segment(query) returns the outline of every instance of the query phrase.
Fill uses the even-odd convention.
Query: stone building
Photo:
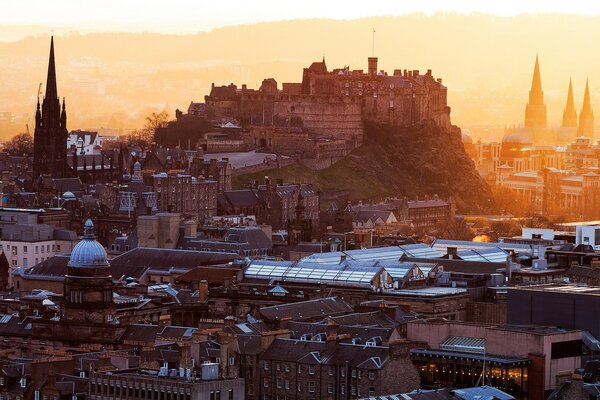
[[[219,182],[215,180],[206,179],[202,176],[198,179],[189,174],[181,172],[172,171],[152,175],[154,190],[157,200],[157,207],[160,212],[173,212],[182,214],[183,216],[197,220],[204,220],[217,214],[217,194]]]
[[[280,91],[274,79],[265,79],[258,90],[248,89],[244,84],[240,90],[234,83],[227,86],[212,86],[210,94],[205,97],[207,118],[216,121],[227,121],[236,120],[244,126],[262,125],[284,128],[296,128],[352,143],[358,147],[363,141],[365,120],[391,124],[401,127],[409,127],[430,119],[444,130],[450,131],[450,109],[447,105],[447,90],[440,79],[434,79],[430,70],[421,75],[418,70],[410,71],[395,69],[392,76],[383,71],[377,71],[377,57],[370,57],[368,72],[346,68],[328,70],[325,60],[313,63],[303,71],[302,83],[284,83]]]
[[[319,226],[320,196],[311,184],[285,184],[281,182],[273,184],[269,178],[265,177],[265,185],[253,185],[252,188],[225,192],[218,196],[218,215],[255,215],[259,224],[269,224],[274,229],[287,229],[291,221],[305,220],[309,222],[313,230]]]
[[[374,396],[392,391],[409,391],[419,388],[420,379],[416,370],[407,356],[407,349],[402,349],[402,343],[389,344],[388,346],[338,343],[336,332],[329,332],[329,326],[325,340],[312,340],[276,339],[259,358],[259,382],[261,398],[282,398],[293,395],[297,399],[345,399],[366,396]]]
[[[214,159],[206,160],[197,157],[193,159],[189,168],[189,173],[195,177],[202,177],[208,181],[217,181],[217,192],[221,193],[232,189],[232,168],[228,158],[223,158],[219,160]]]
[[[87,220],[85,224],[84,239],[76,245],[71,254],[64,282],[64,302],[62,310],[62,319],[69,321],[100,324],[112,322],[115,316],[113,297],[113,283],[109,268],[106,251],[95,239],[92,220]]]

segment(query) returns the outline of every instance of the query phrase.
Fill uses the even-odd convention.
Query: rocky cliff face
[[[400,130],[394,127],[366,123],[365,131],[365,144],[352,153],[333,168],[346,168],[350,175],[363,177],[384,191],[396,196],[406,196],[410,198],[437,195],[443,198],[451,196],[456,200],[458,210],[465,212],[478,212],[490,209],[493,204],[491,189],[477,172],[473,162],[465,152],[459,128],[453,126],[450,132],[442,131],[432,123],[426,123],[417,128]]]
[[[315,172],[305,167],[294,165],[276,170],[262,171],[258,173],[235,177],[234,184],[239,187],[250,179],[261,180],[266,174],[273,179],[280,178],[287,182],[312,182],[321,192],[322,208],[326,208],[331,201],[335,201],[342,208],[346,201],[379,201],[387,197],[401,197],[406,196],[410,198],[438,195],[442,198],[454,197],[459,212],[480,212],[488,210],[493,206],[492,194],[489,187],[476,171],[473,162],[466,153],[461,140],[460,129],[455,127],[449,132],[442,131],[430,122],[416,128],[402,130],[390,126],[367,123],[365,127],[364,145],[352,151],[347,157],[328,168]]]

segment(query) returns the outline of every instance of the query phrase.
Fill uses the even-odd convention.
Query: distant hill
[[[490,210],[493,206],[492,195],[489,187],[476,171],[472,161],[465,152],[461,139],[460,131],[457,127],[450,133],[441,132],[434,126],[428,124],[418,128],[400,131],[390,127],[370,125],[366,127],[367,132],[364,145],[356,149],[343,160],[324,170],[316,171],[297,165],[234,177],[234,186],[241,187],[253,178],[261,182],[266,175],[273,179],[280,178],[287,182],[313,182],[321,192],[323,208],[335,200],[340,207],[348,201],[368,200],[379,201],[386,197],[405,196],[411,198],[438,195],[443,198],[453,196],[460,212],[478,212]]]
[[[416,14],[396,17],[378,17],[347,21],[321,19],[286,21],[234,26],[188,35],[171,35],[152,33],[67,33],[56,38],[56,51],[59,94],[66,97],[70,129],[108,127],[126,129],[139,127],[148,113],[166,108],[173,117],[175,108],[186,108],[190,101],[201,101],[213,82],[220,84],[233,82],[257,88],[263,78],[273,77],[280,83],[301,80],[302,68],[325,56],[329,68],[348,66],[355,69],[366,69],[366,58],[371,55],[371,31],[376,28],[375,50],[381,69],[429,69],[448,86],[453,122],[467,128],[495,125],[500,131],[506,125],[522,123],[536,51],[539,55],[549,123],[559,124],[566,99],[569,76],[573,77],[576,104],[579,110],[586,76],[590,79],[592,103],[596,110],[600,110],[600,53],[595,52],[600,31],[600,17],[549,14],[508,17],[445,14],[428,16]],[[30,27],[32,36],[18,41],[0,44],[0,112],[28,113],[30,119],[35,107],[38,84],[45,81],[49,40],[40,27]],[[3,27],[3,37],[17,37],[23,34],[21,28]],[[16,132],[0,128],[0,139]],[[20,121],[14,129],[24,130],[26,121]]]

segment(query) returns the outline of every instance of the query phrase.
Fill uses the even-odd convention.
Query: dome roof
[[[462,132],[461,133],[461,138],[463,143],[467,144],[471,144],[473,143],[473,139],[472,138],[468,133]]]
[[[71,254],[70,260],[68,264],[69,267],[107,267],[109,266],[107,258],[107,254],[103,246],[95,240],[95,236],[93,231],[94,227],[93,222],[89,219],[85,222],[84,229],[84,238],[74,248]]]
[[[519,143],[526,144],[530,144],[531,142],[527,137],[516,134],[509,134],[511,135],[504,136],[501,142]]]

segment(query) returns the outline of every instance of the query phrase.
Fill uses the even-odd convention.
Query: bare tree
[[[8,153],[13,156],[33,156],[33,139],[31,135],[27,133],[22,133],[15,136],[7,142],[5,144],[5,148]]]
[[[167,126],[169,119],[168,111],[163,111],[159,113],[153,112],[145,118],[145,123],[143,128],[135,130],[127,136],[129,145],[140,147],[142,153],[149,147],[152,142],[157,142],[157,134],[159,130]]]

